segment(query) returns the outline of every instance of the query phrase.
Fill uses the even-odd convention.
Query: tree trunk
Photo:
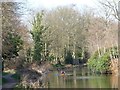
[[[99,57],[100,57],[100,48],[98,44],[99,40],[98,39],[98,34],[96,32],[97,41],[97,45]]]
[[[47,44],[45,42],[45,59],[46,61],[47,49]]]
[[[2,73],[4,70],[4,60],[2,60]]]

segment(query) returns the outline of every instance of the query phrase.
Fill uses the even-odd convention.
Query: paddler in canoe
[[[65,71],[61,71],[61,76],[65,76]]]

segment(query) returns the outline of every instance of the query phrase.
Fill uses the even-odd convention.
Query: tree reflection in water
[[[83,69],[79,68],[81,69],[74,68],[74,69],[68,72],[66,70],[66,74],[67,74],[69,75],[61,76],[58,74],[59,73],[55,71],[50,73],[50,79],[49,77],[50,82],[49,80],[50,84],[50,88],[118,88],[118,86],[120,87],[118,83],[118,76],[110,75],[97,75],[93,74],[93,75],[88,73],[87,75],[86,72],[87,74],[86,69]],[[54,75],[57,73],[58,75]],[[119,82],[120,84],[120,81]]]
[[[119,86],[120,80],[120,76],[114,75],[113,76],[112,74],[111,79],[112,88],[118,88],[119,87],[120,89],[120,84]]]

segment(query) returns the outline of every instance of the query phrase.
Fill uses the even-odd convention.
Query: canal
[[[48,74],[48,88],[118,88],[118,76],[112,75],[105,75],[95,74],[91,74],[87,68],[86,67],[84,68],[76,68],[65,70],[66,75],[62,76],[61,77],[60,71],[54,71]]]

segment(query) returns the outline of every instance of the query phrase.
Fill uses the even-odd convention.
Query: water
[[[48,87],[51,88],[118,88],[118,78],[117,76],[109,75],[98,75],[92,74],[85,68],[80,69],[82,68],[75,68],[69,71],[66,71],[66,74],[68,75],[62,76],[60,75],[58,71],[54,71],[48,74],[48,78],[49,76],[48,80],[49,82]]]

